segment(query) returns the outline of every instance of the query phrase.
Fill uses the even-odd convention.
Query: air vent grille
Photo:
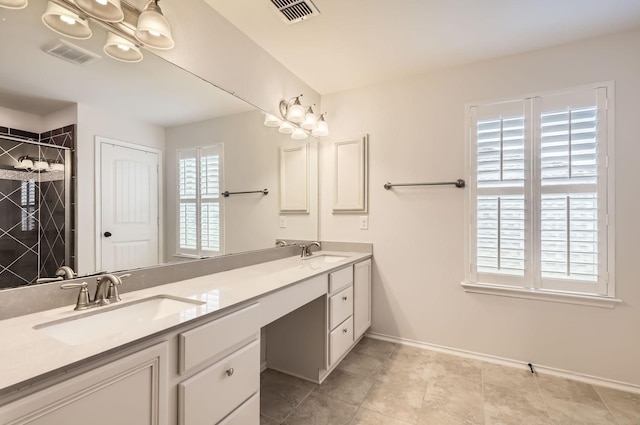
[[[43,51],[68,62],[80,65],[85,65],[101,59],[100,56],[64,40],[56,40],[56,41],[48,44],[42,47]]]
[[[272,4],[278,11],[285,22],[292,24],[306,19],[310,17],[318,15],[319,11],[315,5],[309,0],[270,0]]]

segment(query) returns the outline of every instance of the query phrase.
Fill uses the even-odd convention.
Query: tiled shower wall
[[[37,278],[54,276],[56,269],[63,264],[74,267],[73,248],[73,237],[66,237],[73,229],[68,229],[68,223],[73,224],[73,185],[64,183],[72,174],[62,171],[38,172],[30,170],[18,170],[14,168],[21,156],[28,156],[34,158],[45,158],[51,162],[62,162],[67,166],[74,163],[71,159],[75,145],[75,127],[73,125],[39,134],[4,127],[0,127],[0,288],[16,287],[35,283]],[[57,148],[56,146],[69,147],[71,151]],[[48,145],[40,145],[28,142],[48,143]],[[13,140],[5,139],[3,135],[11,136]]]

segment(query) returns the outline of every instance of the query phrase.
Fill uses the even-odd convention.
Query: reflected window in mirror
[[[224,234],[223,230],[224,210],[221,191],[223,178],[223,144],[213,146],[190,149],[182,149],[177,151],[178,165],[178,183],[179,197],[178,201],[179,233],[177,248],[177,255],[203,257],[220,255],[224,253]]]

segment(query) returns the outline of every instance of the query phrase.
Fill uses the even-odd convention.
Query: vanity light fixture
[[[106,22],[121,22],[124,18],[124,12],[123,12],[120,0],[75,0],[76,5],[90,16]]]
[[[0,7],[6,8],[9,9],[22,9],[28,6],[28,0],[0,0]]]
[[[141,42],[150,47],[163,50],[169,49],[173,48],[175,44],[172,35],[170,24],[166,17],[163,15],[158,3],[159,0],[150,0],[147,4],[138,18],[137,25],[135,32],[135,37]]]
[[[326,112],[317,116],[313,110],[313,106],[303,107],[300,101],[302,94],[292,98],[288,101],[282,100],[279,104],[279,109],[282,119],[279,119],[269,113],[265,113],[264,125],[270,127],[279,127],[279,132],[289,134],[296,140],[302,140],[311,135],[320,137],[329,135],[328,126],[325,118]]]
[[[32,169],[35,171],[47,171],[51,168],[50,167],[48,162],[44,160],[39,159],[34,161],[33,160],[33,165]]]
[[[26,157],[20,157],[18,160],[18,165],[14,166],[15,169],[20,169],[27,170],[32,169],[34,164],[32,160],[28,157],[24,156]]]
[[[51,164],[50,165],[50,170],[53,171],[65,171],[65,168],[64,163],[60,162],[55,162]]]
[[[49,0],[45,13],[42,16],[43,23],[50,29],[57,33],[71,38],[80,39],[87,39],[91,37],[92,33],[87,20],[81,17],[77,14]]]
[[[138,62],[143,59],[143,55],[140,49],[132,42],[122,37],[111,32],[109,32],[107,38],[104,48],[104,52],[109,56],[114,59],[125,62]]]
[[[265,113],[265,116],[264,125],[268,127],[279,127],[282,123],[282,121],[276,117],[268,113]]]

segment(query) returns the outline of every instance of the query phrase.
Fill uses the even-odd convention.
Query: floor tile
[[[545,398],[547,409],[552,420],[553,425],[618,425],[611,413],[602,402],[592,405],[579,402],[563,400],[554,398]]]
[[[397,344],[389,342],[366,337],[365,337],[354,347],[353,352],[355,352],[385,359],[389,357],[389,356],[398,346]]]
[[[376,381],[363,402],[361,407],[381,414],[405,421],[415,423],[418,417],[423,398],[426,390],[427,384],[422,382],[384,382]]]
[[[429,382],[420,414],[419,424],[480,424],[484,424],[484,407],[483,390],[481,380],[469,379],[454,375],[442,375],[432,378]]]
[[[517,368],[483,362],[482,367],[482,378],[484,383],[495,384],[522,391],[537,392],[539,391],[535,376],[528,368]]]
[[[476,360],[441,353],[437,353],[434,362],[431,373],[432,377],[451,375],[481,381],[482,379],[482,366],[483,362]]]
[[[388,382],[401,381],[399,382],[418,381],[426,382],[429,378],[431,371],[432,364],[420,361],[408,362],[391,356],[374,376],[375,379],[379,381]]]
[[[590,405],[594,404],[597,405],[602,404],[602,400],[592,385],[585,383],[545,374],[538,374],[537,379],[538,385],[545,401],[549,398],[553,398],[568,401],[572,401]]]
[[[416,422],[407,422],[396,419],[362,408],[357,411],[356,415],[350,425],[414,425]]]
[[[373,384],[374,380],[339,369],[335,369],[329,376],[315,391],[314,394],[331,397],[335,399],[341,400],[349,404],[360,405],[366,396]]]
[[[352,373],[368,377],[372,377],[380,370],[383,365],[385,360],[381,358],[351,351],[337,367],[337,368]]]
[[[595,388],[599,394],[620,425],[640,425],[640,394],[636,394],[600,387]]]
[[[306,385],[295,382],[297,378],[289,379],[271,376],[262,383],[260,389],[260,413],[281,423],[293,410],[297,406],[308,396],[314,387],[303,387]]]
[[[428,365],[433,363],[436,357],[436,353],[432,351],[412,346],[400,345],[390,354],[390,359],[403,362],[414,364]]]
[[[484,403],[485,425],[519,425],[523,424],[532,425],[550,425],[551,421],[542,398],[538,392],[528,391],[521,391],[505,386],[496,385],[484,383]]]
[[[321,395],[312,394],[304,400],[300,406],[285,420],[284,425],[348,425],[351,421],[357,411],[357,407],[344,402],[327,397],[319,396]]]
[[[294,386],[303,389],[308,390],[312,390],[316,388],[317,384],[289,375],[271,369],[267,369],[263,372],[262,372],[260,377],[261,383],[272,382],[277,382]]]
[[[280,425],[280,422],[267,417],[263,415],[261,415],[260,418],[260,425]]]

